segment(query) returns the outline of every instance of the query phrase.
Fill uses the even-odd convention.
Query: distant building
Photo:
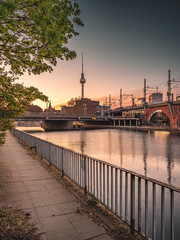
[[[96,116],[98,114],[99,110],[99,101],[94,101],[90,99],[86,98],[83,98],[76,100],[74,106],[69,107],[67,106],[62,106],[61,113],[61,115],[68,116]]]
[[[73,107],[71,107],[63,105],[62,107],[61,105],[60,115],[63,116],[73,116],[73,113],[72,115],[73,111],[73,109],[72,111]]]
[[[36,105],[32,105],[34,104],[30,105],[27,109],[26,112],[43,112],[42,108]]]
[[[55,108],[50,107],[48,108],[47,108],[43,111],[46,112],[56,112]]]
[[[98,107],[98,111],[97,114],[103,116],[107,116],[110,112],[110,107],[105,105],[100,106]]]
[[[144,105],[144,98],[138,98],[137,101],[137,106],[141,106]]]
[[[76,101],[76,105],[73,107],[76,109],[77,113],[80,113],[80,115],[89,116],[93,116],[97,115],[98,108],[99,104],[99,101],[94,101],[90,99],[86,98],[82,98],[82,99]]]
[[[56,112],[55,108],[52,108],[51,103],[51,101],[49,101],[49,107],[48,107],[43,111],[46,112]]]
[[[38,115],[42,115],[43,113],[43,112],[42,108],[36,105],[32,105],[34,104],[30,105],[27,109],[24,114],[24,116],[29,116]]]
[[[161,93],[151,93],[153,94],[149,95],[149,102],[154,104],[158,103],[162,103],[163,101],[163,94]]]

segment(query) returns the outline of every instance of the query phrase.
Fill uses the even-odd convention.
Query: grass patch
[[[99,203],[98,202],[94,197],[90,197],[92,198],[88,199],[88,204],[91,206],[95,206]]]
[[[29,223],[29,214],[17,209],[12,208],[8,207],[1,207],[0,210],[0,239],[3,240],[9,239],[14,240],[39,240],[41,235],[42,234],[37,233],[38,229],[32,224]]]

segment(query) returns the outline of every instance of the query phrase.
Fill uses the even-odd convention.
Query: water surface
[[[103,130],[72,131],[33,133],[31,134],[40,138],[76,151],[105,161],[141,174],[176,186],[180,188],[180,134],[175,134],[168,132],[161,132],[157,131],[148,133],[149,132],[142,132],[130,131],[115,129],[107,129]]]

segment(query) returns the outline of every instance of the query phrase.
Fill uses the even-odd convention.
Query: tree
[[[26,70],[30,73],[39,74],[45,71],[51,72],[54,69],[51,67],[57,65],[57,58],[69,60],[76,57],[75,51],[71,51],[67,47],[68,40],[79,34],[75,29],[75,25],[81,26],[83,25],[79,17],[80,12],[79,7],[75,0],[1,0],[0,5],[0,67],[10,65],[10,72],[15,74],[22,75]]]
[[[84,26],[79,17],[80,13],[79,7],[75,0],[1,0],[0,3],[0,132],[2,143],[4,140],[4,132],[12,126],[10,119],[15,118],[21,115],[32,101],[38,98],[47,101],[47,97],[42,94],[39,90],[33,87],[27,88],[20,84],[15,83],[16,80],[27,71],[30,74],[40,74],[43,72],[47,71],[51,72],[57,63],[57,59],[66,60],[72,59],[76,57],[75,51],[69,49],[67,46],[68,41],[74,36],[78,35],[78,33],[75,29],[76,26]]]
[[[31,87],[28,88],[23,86],[23,84],[13,83],[13,82],[12,78],[7,75],[2,75],[1,73],[0,80],[0,145],[4,144],[5,138],[5,132],[6,130],[11,128],[12,126],[12,119],[15,119],[23,114],[26,109],[34,99],[40,99],[43,101],[47,101],[48,98],[40,92],[37,88]]]
[[[80,96],[79,98],[75,97],[76,98],[72,98],[67,102],[67,106],[70,107],[74,107],[75,105],[77,100],[80,100]]]

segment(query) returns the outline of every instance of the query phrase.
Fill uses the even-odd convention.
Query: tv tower
[[[82,92],[81,97],[83,100],[84,96],[84,85],[86,81],[84,77],[83,66],[83,52],[82,55],[82,71],[80,81],[82,88]]]

